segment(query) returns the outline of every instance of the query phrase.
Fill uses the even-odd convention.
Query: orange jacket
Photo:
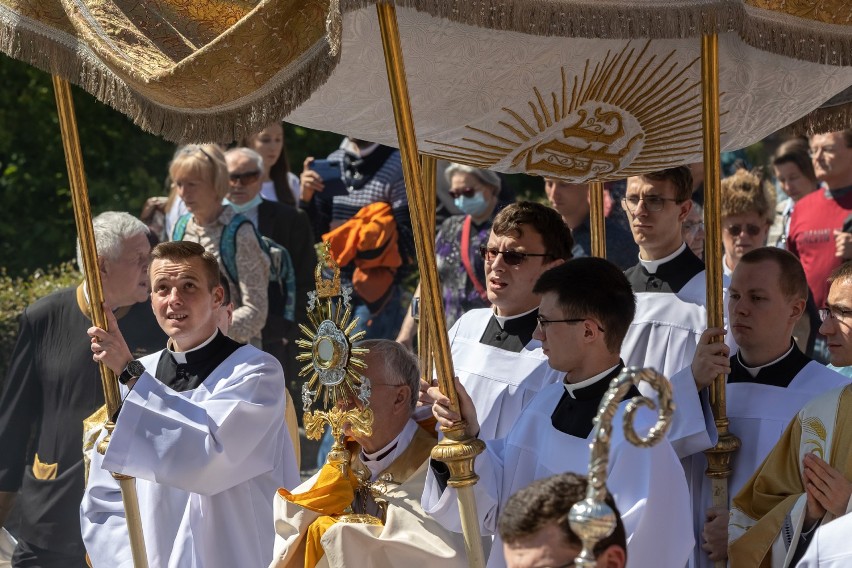
[[[402,261],[398,248],[398,234],[390,203],[377,202],[364,207],[352,218],[337,228],[323,235],[323,240],[330,242],[332,255],[339,266],[343,267],[354,261],[356,267],[353,277],[353,286],[359,297],[371,304],[383,298],[392,285],[397,268],[401,266]]]

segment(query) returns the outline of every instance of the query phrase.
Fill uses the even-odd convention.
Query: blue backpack
[[[236,258],[236,237],[239,229],[245,222],[251,226],[261,248],[270,260],[270,268],[268,292],[268,316],[277,315],[291,322],[295,321],[295,302],[296,298],[294,269],[291,257],[287,249],[273,240],[260,234],[248,218],[240,214],[236,214],[223,231],[220,241],[220,257],[228,277],[238,286],[239,282]],[[172,236],[173,241],[183,240],[187,225],[192,215],[188,213],[180,217],[175,225]]]

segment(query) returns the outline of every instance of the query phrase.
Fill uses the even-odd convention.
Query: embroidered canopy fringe
[[[290,114],[329,80],[339,60],[348,31],[344,29],[347,15],[375,4],[377,0],[163,0],[141,3],[130,0],[0,0],[0,51],[65,78],[129,116],[139,127],[173,141],[229,141],[238,139]],[[752,47],[781,56],[834,66],[852,66],[852,4],[842,0],[825,0],[817,4],[800,0],[396,0],[396,5],[466,26],[545,37],[658,40],[699,37],[703,32],[734,33]],[[838,107],[809,119],[814,127],[831,124],[852,112],[852,107]]]

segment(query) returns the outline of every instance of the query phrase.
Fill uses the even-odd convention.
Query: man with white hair
[[[85,566],[85,552],[80,532],[79,507],[84,488],[84,467],[81,449],[84,420],[104,403],[98,365],[92,361],[85,330],[91,326],[88,292],[82,285],[57,291],[27,307],[20,318],[19,336],[12,355],[4,391],[0,399],[0,525],[5,523],[14,495],[20,490],[21,527],[12,565],[50,567]],[[150,248],[147,227],[133,216],[122,212],[106,212],[94,218],[93,225],[105,303],[113,311],[133,353],[137,357],[157,350],[166,338],[154,319],[148,300],[149,286],[147,276]],[[78,244],[78,262],[82,268]],[[37,435],[30,445],[32,432]]]
[[[370,406],[375,416],[370,437],[362,437],[353,432],[346,432],[357,442],[348,446],[352,454],[350,465],[359,482],[355,488],[349,484],[355,480],[341,476],[334,466],[327,465],[312,478],[290,492],[282,489],[275,497],[275,550],[271,567],[304,566],[306,553],[312,557],[317,566],[340,566],[342,559],[357,559],[358,566],[369,568],[381,566],[427,566],[462,567],[468,565],[461,534],[452,532],[424,513],[420,506],[431,450],[436,443],[436,439],[411,418],[418,399],[420,375],[417,358],[401,344],[387,340],[365,340],[356,345],[371,350],[364,357],[367,367],[364,372],[371,384]],[[327,515],[341,514],[350,505],[353,512],[382,516],[377,500],[387,502],[384,526],[355,523],[334,522],[323,532],[322,527],[333,521]]]

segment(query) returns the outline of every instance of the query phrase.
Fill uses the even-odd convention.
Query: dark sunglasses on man
[[[750,224],[746,224],[743,226],[739,224],[736,224],[725,227],[726,231],[733,237],[737,237],[744,231],[750,236],[754,237],[760,234],[762,227],[756,225]]]
[[[240,173],[229,173],[228,177],[230,185],[238,185],[236,184],[245,185],[252,184],[258,180],[260,176],[260,171],[255,170],[255,171],[244,172]]]
[[[502,251],[494,247],[487,247],[487,245],[480,245],[479,250],[480,254],[485,261],[489,263],[493,262],[498,255],[502,255],[504,261],[507,265],[514,266],[519,265],[525,261],[527,257],[547,257],[552,255],[545,253],[530,253],[508,250]]]

